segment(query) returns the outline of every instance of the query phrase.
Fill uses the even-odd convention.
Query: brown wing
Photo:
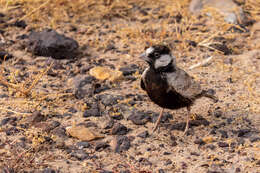
[[[169,86],[169,91],[172,90],[174,90],[180,94],[184,97],[188,98],[192,100],[196,98],[196,96],[200,95],[202,91],[199,83],[197,82],[183,70],[177,67],[175,72],[169,73],[166,75],[168,84]]]

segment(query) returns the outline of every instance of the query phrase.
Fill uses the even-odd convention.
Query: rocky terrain
[[[84,172],[117,173],[183,172],[192,173],[196,172],[209,173],[256,173],[260,172],[260,49],[260,0],[176,0],[149,1],[141,0],[126,0],[80,1],[58,0],[52,1],[32,0],[1,0],[0,5],[0,146],[0,170],[4,173],[29,172],[36,173],[77,173]],[[191,110],[190,128],[185,136],[182,135],[185,126],[187,109],[166,110],[159,128],[155,133],[151,133],[161,108],[151,102],[140,86],[140,77],[147,65],[138,58],[145,48],[154,44],[164,44],[169,46],[176,57],[178,65],[201,83],[202,87],[215,90],[220,102],[214,103],[203,97],[195,103]]]

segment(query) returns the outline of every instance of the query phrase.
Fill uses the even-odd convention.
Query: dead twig
[[[210,56],[210,57],[200,62],[189,67],[189,70],[202,66],[203,66],[210,62],[211,61],[212,61],[213,56]]]

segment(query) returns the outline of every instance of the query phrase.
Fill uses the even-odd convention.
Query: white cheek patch
[[[170,64],[173,60],[173,58],[169,55],[161,55],[161,57],[155,61],[154,66],[155,69],[157,69],[161,67],[165,67]]]
[[[154,48],[152,47],[148,47],[150,48],[146,49],[146,55],[147,55],[151,54],[154,50]]]

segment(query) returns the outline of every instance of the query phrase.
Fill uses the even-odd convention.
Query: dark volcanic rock
[[[13,57],[12,55],[6,52],[2,51],[0,51],[0,64],[3,60],[7,60]]]
[[[34,124],[42,121],[45,119],[44,115],[43,115],[38,111],[34,111],[36,112],[33,112],[31,116],[27,117],[26,122],[30,124]]]
[[[113,136],[114,135],[123,135],[127,134],[128,130],[127,127],[119,123],[115,124],[117,125],[113,125],[115,126],[113,127],[111,132]]]
[[[25,21],[23,20],[16,20],[14,24],[13,25],[20,28],[24,28],[22,29],[26,28],[27,25]]]
[[[100,112],[100,109],[98,103],[93,103],[91,106],[91,108],[86,110],[83,114],[83,117],[92,117],[90,116],[98,117],[102,115]]]
[[[57,173],[59,171],[55,171],[54,169],[49,168],[45,168],[42,172],[43,173]]]
[[[105,142],[99,142],[97,143],[96,144],[95,149],[96,151],[100,151],[110,146]]]
[[[77,159],[82,161],[83,160],[87,159],[89,157],[88,153],[87,153],[83,150],[77,150],[73,152],[71,152],[71,157],[73,157]]]
[[[56,31],[49,29],[48,29],[41,32],[32,32],[29,36],[29,50],[34,54],[40,56],[49,56],[56,59],[67,59],[74,58],[77,56],[78,52],[78,48],[79,46],[77,42],[71,38],[65,36],[57,33]]]
[[[118,70],[122,71],[124,76],[132,75],[134,73],[138,70],[138,66],[134,64],[132,64],[132,65],[124,67],[122,67]]]
[[[143,131],[145,132],[141,132],[140,134],[136,135],[141,138],[147,138],[149,135],[148,131]]]
[[[118,100],[122,100],[123,98],[122,96],[116,95],[102,94],[104,95],[99,95],[98,97],[101,101],[104,106],[110,106],[114,105],[118,103]]]
[[[131,120],[134,124],[139,125],[143,125],[147,123],[147,122],[151,120],[151,118],[147,113],[139,111],[136,111],[132,113],[128,118],[128,120]]]
[[[119,153],[123,151],[126,151],[130,148],[131,144],[129,138],[126,136],[118,136],[116,140],[117,140],[116,143],[115,152]]]

